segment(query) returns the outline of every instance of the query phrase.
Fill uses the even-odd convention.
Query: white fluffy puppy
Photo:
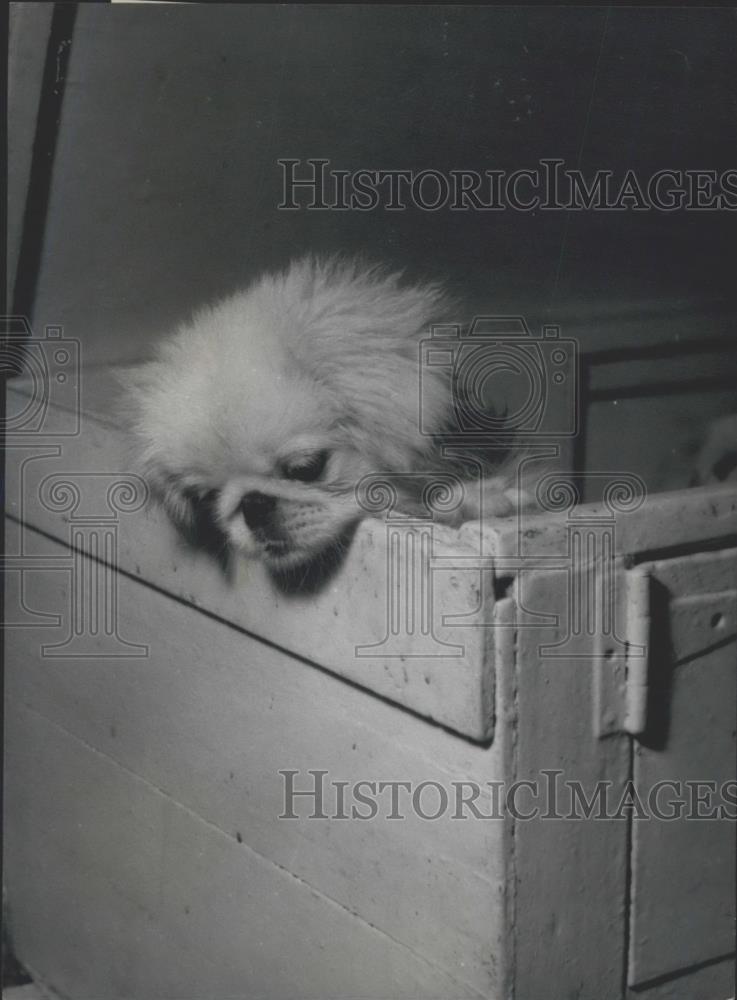
[[[352,261],[306,257],[278,273],[264,275],[243,291],[200,311],[160,346],[157,356],[128,379],[138,463],[153,493],[180,527],[187,528],[205,509],[231,544],[247,554],[260,557],[276,572],[306,565],[335,546],[366,513],[356,499],[356,485],[368,473],[412,473],[420,474],[446,469],[433,437],[420,431],[419,342],[436,322],[456,318],[442,289],[435,284],[405,285],[400,275]],[[425,372],[422,388],[424,424],[442,432],[449,419],[452,397],[446,374]],[[407,477],[409,488],[400,502],[412,507],[412,476]],[[454,510],[456,520],[474,512]]]

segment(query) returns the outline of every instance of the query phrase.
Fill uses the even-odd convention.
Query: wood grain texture
[[[628,981],[634,986],[734,952],[735,893],[735,824],[718,811],[728,805],[720,793],[725,783],[737,781],[735,708],[737,701],[737,551],[731,550],[657,562],[651,569],[653,580],[665,589],[655,622],[650,729],[636,746],[633,777],[644,800],[660,782],[681,782],[680,788],[666,788],[661,798],[665,812],[670,812],[669,800],[685,800],[681,821],[633,820],[631,930]],[[701,783],[701,791],[687,786],[686,782]],[[710,994],[700,992],[697,997],[709,1000]]]
[[[553,567],[569,556],[569,528],[581,522],[602,520],[611,523],[615,529],[615,554],[627,558],[658,557],[663,550],[672,550],[675,556],[684,546],[697,551],[713,542],[724,548],[733,547],[737,533],[737,492],[732,484],[648,495],[637,509],[613,515],[601,502],[581,505],[572,514],[568,512],[527,513],[520,519],[497,519],[492,523],[464,525],[459,532],[461,543],[494,560],[499,573],[513,573],[522,568],[535,568],[536,562]]]
[[[609,781],[615,797],[629,774],[630,742],[621,732],[605,739],[596,738],[590,710],[594,700],[592,660],[597,653],[594,636],[584,634],[569,646],[569,658],[547,658],[541,646],[563,640],[569,627],[566,578],[556,571],[531,574],[525,589],[525,607],[557,615],[558,623],[542,628],[519,626],[516,638],[515,745],[512,781],[531,781],[544,791],[534,803],[522,799],[525,812],[537,804],[538,815],[516,822],[512,841],[515,899],[514,997],[522,998],[546,996],[554,983],[554,996],[617,1000],[621,997],[625,931],[625,896],[627,880],[627,822],[593,818],[545,818],[545,812],[565,814],[571,810],[567,793],[561,791],[558,806],[546,792],[545,771],[558,771],[560,783],[578,781],[590,796],[598,780]]]
[[[11,714],[9,803],[16,818],[7,848],[18,952],[62,993],[76,998],[175,997],[193,1000],[239,996],[343,998],[362,994],[377,997],[476,997],[480,995],[298,878],[221,831],[37,713],[14,702]],[[24,786],[33,778],[37,792],[30,796]]]
[[[296,788],[314,788],[308,769],[326,769],[324,810],[329,817],[339,809],[332,781],[438,781],[454,802],[454,782],[484,783],[503,777],[499,745],[482,749],[250,638],[130,579],[120,580],[126,636],[150,647],[147,659],[59,659],[42,655],[56,629],[15,629],[8,636],[9,768],[13,773],[14,836],[7,855],[17,919],[22,918],[26,957],[41,947],[32,931],[39,888],[26,884],[46,877],[25,853],[31,825],[46,827],[54,845],[37,845],[40,856],[52,855],[47,871],[62,863],[85,884],[92,865],[98,897],[95,906],[119,906],[118,894],[131,896],[148,913],[156,912],[158,894],[192,878],[213,879],[226,897],[219,906],[215,889],[206,889],[212,911],[201,918],[216,928],[236,920],[225,911],[233,863],[220,857],[226,843],[250,856],[280,881],[325,898],[352,925],[386,937],[412,967],[431,966],[463,995],[496,995],[504,964],[505,906],[504,820],[452,819],[453,807],[433,822],[413,816],[408,797],[399,799],[404,821],[389,821],[389,792],[381,796],[382,812],[372,821],[309,820],[312,803],[297,800],[298,820],[278,820],[285,807],[283,769],[297,769]],[[31,605],[64,613],[69,597],[65,574],[46,572],[29,581],[25,596]],[[360,964],[350,973],[352,947],[361,952],[360,931],[342,960],[340,938],[333,940],[318,914],[309,919],[324,929],[323,959],[355,978],[331,996],[358,992],[365,969]],[[184,834],[175,859],[163,855],[160,808],[188,815],[198,834]],[[302,932],[289,920],[280,932],[276,914],[273,925],[259,933],[269,949],[285,948],[284,966],[291,965],[291,939]],[[244,902],[240,919],[254,934],[273,890],[265,883]],[[131,966],[147,965],[133,922],[124,929]],[[210,933],[188,921],[192,942],[220,963]],[[200,872],[181,874],[200,850],[216,852]],[[46,920],[66,924],[61,899],[55,897]],[[248,946],[241,944],[245,956],[236,967],[255,996],[258,983],[244,972]],[[13,722],[17,710],[32,718],[37,736]],[[85,950],[91,943],[77,926],[70,948]],[[64,778],[45,777],[45,772],[58,766],[47,755],[63,762]],[[131,789],[146,786],[142,804],[131,807]],[[322,995],[313,970],[304,973],[313,995]],[[103,769],[86,779],[86,754]],[[161,933],[171,931],[169,912],[156,918]],[[395,995],[377,978],[372,996]],[[490,814],[490,793],[482,791],[478,808]],[[104,881],[113,882],[114,900],[104,904]],[[207,996],[210,971],[196,979]],[[167,950],[163,953],[174,977],[177,962]],[[90,809],[98,810],[105,829],[90,820]],[[27,810],[48,810],[44,823]],[[267,995],[281,996],[278,977]],[[99,939],[94,950],[106,952]]]

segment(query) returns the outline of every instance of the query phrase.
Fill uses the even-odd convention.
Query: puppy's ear
[[[150,463],[141,470],[150,489],[152,498],[165,512],[176,528],[182,532],[188,532],[196,519],[197,499],[196,495],[191,491],[181,487],[176,478],[165,470],[157,468]]]
[[[163,508],[174,525],[181,531],[188,531],[195,518],[195,495],[188,491],[161,459],[161,448],[158,438],[159,415],[157,411],[156,392],[164,373],[161,362],[148,362],[141,364],[115,366],[112,370],[113,377],[121,391],[115,402],[115,412],[126,432],[127,438],[128,466],[145,480],[152,500]]]
[[[215,510],[218,494],[214,489],[203,495],[190,490],[184,490],[175,497],[170,495],[165,504],[165,509],[175,527],[185,542],[192,547],[206,551],[219,558],[225,553],[228,546],[227,536],[221,528],[215,515]]]
[[[174,476],[163,470],[157,470],[150,467],[143,471],[143,475],[150,488],[152,500],[164,510],[180,537],[187,545],[207,552],[221,560],[225,558],[228,545],[227,536],[219,525],[215,512],[218,495],[215,489],[203,494],[189,487],[182,487]]]

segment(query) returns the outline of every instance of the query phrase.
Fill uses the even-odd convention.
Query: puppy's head
[[[246,554],[262,557],[276,571],[307,564],[338,542],[362,514],[355,497],[356,483],[369,472],[414,471],[427,467],[433,442],[420,431],[418,344],[432,323],[443,319],[449,306],[437,285],[405,286],[398,275],[351,261],[302,259],[278,274],[264,276],[244,291],[202,311],[161,345],[157,357],[128,379],[138,461],[152,491],[178,526],[185,528],[202,515],[211,516],[228,540]],[[449,404],[447,387],[439,375],[423,381],[423,410],[441,427]]]

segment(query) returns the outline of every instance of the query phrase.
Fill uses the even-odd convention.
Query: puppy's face
[[[216,522],[232,544],[244,554],[261,558],[274,570],[285,570],[309,563],[334,546],[362,514],[355,500],[354,485],[370,468],[340,424],[340,416],[331,409],[331,399],[316,386],[307,386],[283,374],[268,393],[270,404],[245,436],[234,434],[226,445],[227,431],[221,427],[219,460],[211,464],[200,488],[209,491],[208,500]],[[240,405],[245,416],[251,408],[245,400]]]
[[[419,432],[418,341],[441,306],[441,294],[432,287],[402,289],[397,277],[349,264],[308,260],[295,263],[285,272],[263,278],[245,292],[205,310],[161,346],[158,359],[145,366],[130,380],[138,460],[154,494],[180,527],[203,515],[211,518],[232,546],[280,571],[308,564],[336,545],[362,516],[354,488],[368,472],[411,471],[425,464],[432,443]],[[439,423],[448,401],[444,386],[423,385],[425,410],[436,408]]]

